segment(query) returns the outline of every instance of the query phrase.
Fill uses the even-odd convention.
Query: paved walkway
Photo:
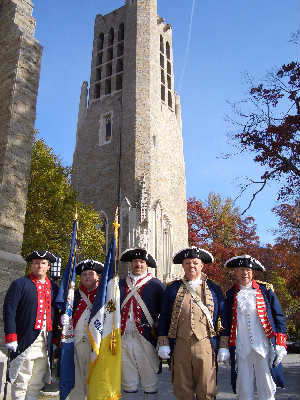
[[[284,389],[278,388],[275,396],[276,400],[300,400],[300,385],[299,381],[300,377],[300,354],[288,354],[283,363],[284,373],[286,388]],[[219,376],[218,380],[219,384],[218,391],[217,400],[234,400],[238,397],[232,393],[230,382],[230,367],[222,367],[221,365],[219,372]],[[254,399],[258,399],[257,395]]]
[[[286,389],[278,389],[276,395],[276,400],[300,400],[300,354],[289,354],[284,360],[283,365],[286,385]],[[218,381],[219,382],[217,400],[236,400],[237,398],[232,392],[230,384],[230,367],[219,366]],[[159,399],[162,400],[175,400],[172,389],[172,386],[170,380],[170,372],[168,367],[163,367],[163,370],[160,376]],[[41,396],[39,400],[50,400],[50,397]],[[136,400],[142,400],[143,396],[142,391]],[[52,399],[59,400],[58,396]],[[10,400],[10,396],[6,399]]]
[[[286,385],[286,389],[277,389],[276,400],[300,400],[300,385],[299,381],[300,377],[300,354],[289,354],[284,360],[283,365]],[[230,367],[219,366],[218,375],[218,391],[217,400],[236,400],[237,396],[232,393],[230,382]],[[170,373],[167,367],[163,369],[160,380],[160,394],[159,399],[164,400],[175,400],[172,390],[172,386],[170,383]],[[144,396],[140,395],[138,400],[142,400]],[[257,399],[256,395],[255,399]]]

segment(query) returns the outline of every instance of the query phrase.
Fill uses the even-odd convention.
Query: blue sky
[[[244,154],[224,161],[220,155],[234,150],[227,137],[232,127],[225,120],[226,114],[232,114],[228,102],[238,101],[246,97],[247,86],[244,79],[245,73],[249,73],[258,81],[274,68],[299,57],[298,47],[288,42],[291,34],[299,29],[299,0],[229,0],[225,1],[173,0],[158,0],[158,13],[173,27],[173,43],[175,86],[181,96],[184,148],[187,184],[187,196],[205,200],[212,191],[222,196],[235,198],[239,192],[238,184],[240,177],[249,176],[256,178],[261,175],[261,169],[251,161],[251,155]],[[37,21],[36,36],[43,48],[42,66],[37,106],[36,127],[46,142],[62,160],[65,165],[71,165],[75,142],[78,105],[81,85],[84,80],[89,81],[94,20],[96,14],[105,14],[124,5],[124,0],[97,1],[93,0],[46,0],[40,1],[34,0],[34,16]],[[276,228],[277,220],[270,210],[276,203],[277,184],[270,185],[260,194],[247,214],[255,218],[262,243],[273,242],[272,228]],[[236,204],[242,208],[247,206],[252,193],[246,193]],[[186,53],[191,11],[194,3],[194,9],[190,45]]]

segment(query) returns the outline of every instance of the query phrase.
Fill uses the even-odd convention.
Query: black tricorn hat
[[[96,272],[97,274],[101,274],[103,270],[104,266],[101,262],[90,259],[85,259],[77,264],[75,268],[76,268],[76,274],[79,275],[84,271],[87,270],[92,270]]]
[[[148,266],[152,268],[156,268],[157,267],[155,259],[152,257],[150,253],[148,253],[146,249],[142,248],[129,248],[131,249],[127,249],[121,254],[120,259],[120,261],[129,262],[130,262],[135,259],[140,259],[145,260]]]
[[[251,255],[243,255],[239,256],[233,257],[226,261],[225,266],[225,267],[230,268],[235,268],[242,267],[252,269],[254,270],[265,271],[265,267],[256,259],[255,258],[250,256]]]
[[[51,263],[53,263],[57,261],[57,258],[50,252],[46,250],[35,250],[26,257],[25,260],[28,262],[30,262],[35,259],[45,259],[49,261]]]
[[[176,264],[182,264],[183,260],[189,258],[199,258],[204,264],[208,264],[213,263],[214,259],[211,253],[204,249],[193,246],[192,247],[186,248],[179,251],[173,256],[173,263]]]

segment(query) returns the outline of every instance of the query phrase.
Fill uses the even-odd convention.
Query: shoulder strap
[[[126,278],[126,282],[129,289],[130,289],[129,292],[123,301],[121,305],[121,309],[125,306],[128,301],[133,297],[140,287],[144,285],[152,278],[150,274],[149,276],[147,276],[140,282],[134,286],[133,286],[129,277]]]
[[[92,309],[92,304],[84,292],[80,289],[79,288],[79,292],[81,296],[86,304],[90,312]]]
[[[137,302],[140,306],[147,320],[148,324],[152,327],[154,323],[153,319],[147,307],[142,298],[138,292],[138,289],[146,283],[153,277],[149,276],[148,276],[140,282],[135,286],[133,286],[129,277],[126,278],[126,281],[130,290],[130,291],[122,303],[121,308],[122,309],[132,296],[135,297],[135,298]]]
[[[187,291],[188,291],[195,302],[201,309],[205,315],[212,329],[214,330],[214,327],[212,317],[208,309],[201,300],[197,292],[190,287],[184,279],[183,282],[183,283]]]

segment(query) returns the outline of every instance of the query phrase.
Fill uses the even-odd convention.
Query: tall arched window
[[[122,90],[123,84],[123,74],[120,74],[116,76],[116,90]]]
[[[171,64],[168,60],[167,65],[167,72],[170,76],[171,74]]]
[[[123,70],[123,60],[122,58],[117,60],[116,69],[117,74],[118,72],[122,72]]]
[[[102,50],[104,46],[104,33],[100,33],[99,35],[98,42],[98,50]]]
[[[112,27],[109,32],[108,39],[108,45],[111,46],[113,45],[114,41],[114,30]]]
[[[112,63],[107,63],[106,66],[106,76],[108,77],[112,75]]]
[[[164,44],[162,35],[160,35],[160,50],[163,54],[164,52]]]
[[[168,91],[168,105],[171,109],[172,107],[172,96],[171,91]]]
[[[169,75],[167,75],[167,81],[168,89],[171,90],[171,76]]]
[[[105,95],[110,94],[111,92],[111,78],[109,78],[105,80]]]
[[[165,101],[165,87],[162,83],[161,88],[161,100],[164,101]]]
[[[161,83],[164,84],[165,82],[165,78],[164,71],[165,70],[161,69]]]
[[[160,58],[161,76],[161,99],[164,103],[165,99],[165,79],[164,62],[164,56],[161,52],[160,54]],[[162,45],[163,45],[162,41],[161,44]],[[162,39],[162,36],[161,37]]]
[[[113,59],[113,47],[111,47],[107,49],[106,60],[107,61],[109,61]]]
[[[103,63],[103,53],[99,53],[97,56],[96,65],[99,65]]]
[[[95,80],[97,81],[101,80],[101,77],[102,73],[101,68],[97,68],[96,71],[96,76]]]
[[[111,116],[109,113],[105,118],[105,138],[107,142],[110,141],[112,132],[112,125]]]
[[[124,45],[123,43],[119,43],[117,49],[117,55],[118,57],[123,55],[124,51]]]
[[[123,41],[124,39],[124,23],[122,23],[119,25],[118,32],[118,41]]]
[[[100,119],[99,134],[99,145],[101,146],[110,143],[112,138],[113,115],[113,113],[112,112],[107,112],[103,114],[102,115]]]
[[[170,60],[170,47],[169,42],[166,42],[166,55],[168,60]]]
[[[94,97],[95,99],[100,98],[101,91],[101,87],[100,83],[96,83],[98,84],[95,84],[94,89]]]

